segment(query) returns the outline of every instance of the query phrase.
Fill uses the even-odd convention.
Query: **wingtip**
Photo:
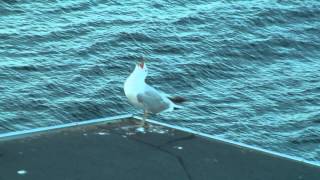
[[[179,96],[174,96],[176,97],[169,97],[169,99],[174,103],[178,103],[176,104],[182,103],[187,101],[188,100],[184,98]]]

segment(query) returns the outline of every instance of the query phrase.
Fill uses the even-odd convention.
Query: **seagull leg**
[[[144,110],[143,120],[142,121],[142,126],[141,124],[142,128],[145,124],[145,122],[147,118],[147,112],[148,111]]]

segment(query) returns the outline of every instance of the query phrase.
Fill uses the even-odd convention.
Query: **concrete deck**
[[[124,116],[116,122],[111,119],[95,121],[90,123],[75,123],[61,127],[45,128],[17,133],[5,134],[0,136],[0,180],[119,180],[221,180],[320,180],[320,167],[314,164],[297,160],[271,153],[220,140],[174,128],[159,123],[149,122],[149,127],[145,133],[136,131],[137,119]]]

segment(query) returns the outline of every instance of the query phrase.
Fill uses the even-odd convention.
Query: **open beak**
[[[144,59],[142,57],[142,59],[138,64],[141,69],[145,68],[144,67]]]

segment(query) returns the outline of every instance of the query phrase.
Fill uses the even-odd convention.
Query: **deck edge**
[[[0,140],[4,140],[17,137],[29,135],[37,133],[45,132],[55,130],[73,127],[78,126],[90,125],[97,124],[101,123],[108,122],[118,121],[123,119],[132,118],[133,116],[133,114],[124,114],[126,115],[121,115],[108,117],[95,119],[83,121],[74,122],[58,125],[43,127],[32,129],[17,131],[10,132],[6,133],[0,134]]]
[[[169,124],[155,121],[148,119],[146,121],[150,123],[159,125],[170,128],[197,135],[198,136],[229,144],[231,145],[253,150],[273,156],[290,160],[308,165],[314,166],[320,169],[320,163],[315,162],[306,160],[302,158],[289,155],[265,149],[235,141],[222,138],[212,135],[192,130],[192,129]],[[18,131],[11,132],[0,134],[0,140],[7,140],[13,138],[35,134],[45,132],[67,128],[79,126],[91,125],[109,122],[113,122],[118,121],[125,119],[132,118],[138,120],[142,120],[142,118],[138,116],[131,114],[124,114],[126,115],[121,115],[102,118],[90,120],[75,122],[64,124],[38,128]]]
[[[224,143],[225,143],[243,148],[249,149],[276,157],[288,159],[296,162],[303,163],[307,165],[314,166],[318,168],[320,168],[320,163],[315,162],[306,160],[302,158],[289,155],[265,149],[235,141],[222,138],[193,130],[189,128],[172,125],[148,119],[147,118],[147,122],[159,125],[178,130],[197,135],[201,137],[207,138]],[[140,120],[142,120],[142,118],[138,116],[133,116],[132,118]]]

